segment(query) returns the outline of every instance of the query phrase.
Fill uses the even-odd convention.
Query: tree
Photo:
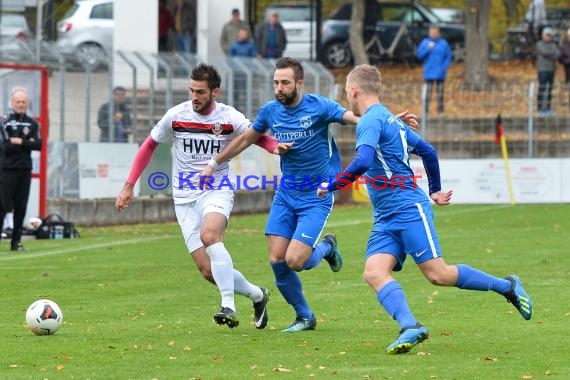
[[[487,76],[489,49],[489,20],[490,16],[491,0],[466,0],[466,25],[465,32],[466,48],[465,79],[466,83],[472,85],[476,88],[482,87],[487,80]]]
[[[516,23],[519,19],[519,6],[520,0],[503,0],[503,1],[505,8],[507,19],[508,26]]]
[[[351,19],[351,23],[349,31],[350,45],[354,60],[355,65],[368,64],[369,60],[364,45],[363,37],[365,13],[365,0],[353,0]]]

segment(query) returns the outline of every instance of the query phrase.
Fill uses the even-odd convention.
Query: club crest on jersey
[[[25,126],[22,131],[22,132],[25,136],[29,135],[30,131],[30,129],[26,126]]]
[[[217,136],[221,135],[222,131],[223,133],[223,128],[220,122],[218,121],[216,121],[212,127],[212,132]]]
[[[304,116],[300,119],[300,123],[302,127],[306,129],[307,128],[311,126],[311,117],[309,116]]]

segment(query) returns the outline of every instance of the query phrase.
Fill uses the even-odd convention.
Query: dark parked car
[[[443,23],[465,25],[465,11],[461,9],[451,8],[437,8],[433,7],[435,8],[431,8],[432,13],[436,15]]]
[[[518,25],[514,26],[508,28],[507,34],[502,41],[501,50],[502,59],[510,60],[511,59],[525,59],[532,60],[536,59],[535,52],[536,37],[528,29],[526,22],[523,22]],[[547,25],[555,29],[556,33],[553,40],[558,44],[562,34],[566,34],[566,30],[570,27],[570,8],[546,8],[547,21]]]
[[[552,27],[564,33],[565,33],[568,28],[570,28],[570,8],[547,8],[546,11],[547,24]]]
[[[364,31],[364,41],[371,63],[376,63],[390,59],[408,61],[415,61],[415,53],[418,43],[427,36],[429,25],[436,23],[440,25],[442,36],[447,39],[454,53],[455,59],[462,59],[464,52],[464,26],[447,24],[443,23],[428,8],[417,2],[389,2],[374,0],[366,0]],[[327,20],[323,23],[321,59],[323,64],[328,67],[335,68],[345,67],[352,64],[352,55],[349,42],[349,32],[352,4],[344,4]]]

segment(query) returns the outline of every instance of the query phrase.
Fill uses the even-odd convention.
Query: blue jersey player
[[[346,78],[346,90],[348,102],[354,114],[361,117],[356,128],[356,155],[352,162],[329,183],[323,183],[317,191],[318,195],[328,197],[330,192],[344,187],[363,174],[373,207],[374,224],[368,241],[364,274],[365,280],[375,292],[378,301],[401,328],[399,338],[385,349],[388,354],[406,353],[414,346],[428,338],[428,330],[417,321],[410,309],[401,286],[392,276],[392,272],[401,270],[407,255],[411,256],[427,279],[435,285],[456,287],[462,289],[486,291],[491,290],[502,295],[517,308],[524,319],[529,320],[532,315],[532,302],[517,276],[511,275],[505,278],[498,278],[465,265],[447,265],[443,259],[434,224],[432,208],[428,196],[416,185],[413,171],[409,164],[409,152],[422,157],[428,178],[430,198],[438,205],[449,205],[452,193],[441,191],[438,159],[435,149],[394,116],[379,101],[381,83],[380,74],[377,69],[369,65],[361,65],[354,68]]]
[[[274,77],[274,88],[276,100],[266,103],[259,111],[256,119],[251,128],[231,143],[210,162],[210,169],[201,173],[208,176],[217,165],[232,158],[270,129],[279,142],[291,144],[288,152],[281,156],[282,179],[276,192],[269,214],[265,233],[268,239],[270,263],[276,279],[276,285],[287,302],[295,309],[296,317],[292,324],[282,331],[293,332],[315,329],[317,321],[303,294],[301,281],[296,272],[314,268],[325,258],[333,272],[340,271],[344,260],[337,247],[336,238],[333,234],[327,234],[317,243],[333,206],[333,196],[317,197],[315,191],[319,184],[340,170],[340,157],[329,127],[329,123],[338,122],[356,124],[358,118],[337,103],[322,96],[302,93],[304,73],[302,65],[296,60],[284,57],[276,61]]]

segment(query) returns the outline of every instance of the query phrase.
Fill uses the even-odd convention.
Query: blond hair
[[[359,88],[363,93],[373,95],[380,96],[381,86],[381,75],[379,70],[374,66],[363,64],[353,68],[347,76],[347,83],[351,84]]]

